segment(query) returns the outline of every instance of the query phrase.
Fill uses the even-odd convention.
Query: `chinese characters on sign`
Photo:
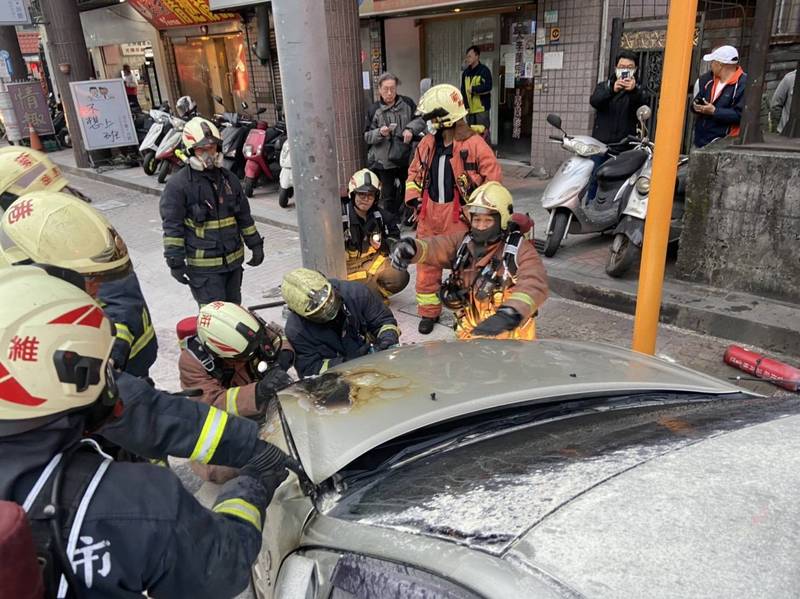
[[[87,150],[92,150],[133,145],[139,145],[122,79],[109,79],[75,82],[70,83],[74,102]]]
[[[0,4],[0,25],[21,25],[30,24],[31,20],[26,7],[24,0],[3,0]]]
[[[11,103],[23,136],[27,137],[28,127],[32,125],[38,135],[54,135],[54,129],[48,106],[40,82],[35,82],[11,83],[7,84],[7,88],[10,95]]]
[[[129,0],[129,4],[134,8],[157,29],[162,29],[197,24],[213,23],[239,18],[235,13],[212,13],[209,8],[208,0]]]

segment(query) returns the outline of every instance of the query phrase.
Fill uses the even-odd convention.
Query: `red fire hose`
[[[732,344],[727,350],[724,356],[724,361],[728,364],[755,376],[766,380],[791,391],[800,391],[800,370],[791,366]]]

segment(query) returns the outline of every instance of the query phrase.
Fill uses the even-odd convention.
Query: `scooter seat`
[[[597,180],[617,180],[627,178],[641,168],[647,158],[647,152],[639,149],[634,149],[622,153],[617,156],[610,159],[601,166],[597,172]]]

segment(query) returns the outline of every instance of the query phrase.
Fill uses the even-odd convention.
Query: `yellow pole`
[[[686,95],[696,20],[697,0],[671,0],[670,4],[658,116],[658,130],[656,135],[651,186],[644,236],[632,346],[635,351],[652,354],[655,350],[673,197],[686,108]]]

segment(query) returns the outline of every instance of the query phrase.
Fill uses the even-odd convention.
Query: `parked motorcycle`
[[[150,109],[150,115],[153,120],[153,123],[147,133],[139,148],[142,159],[144,172],[148,175],[152,175],[156,172],[158,165],[156,154],[160,143],[172,128],[172,124],[169,103],[164,103],[159,109]]]
[[[287,137],[281,147],[279,163],[281,168],[279,178],[279,207],[287,208],[289,201],[293,196],[294,192],[290,147],[290,145]]]
[[[614,235],[605,269],[607,274],[613,277],[620,277],[639,261],[643,241],[644,229],[651,183],[652,163],[654,145],[649,139],[645,124],[650,116],[650,108],[642,105],[637,111],[637,117],[640,122],[642,139],[640,145],[647,155],[644,166],[636,173],[633,185],[623,201],[620,220],[614,231]],[[669,242],[672,248],[676,248],[681,235],[685,202],[685,192],[688,169],[688,156],[680,156],[676,184],[673,201],[669,237]]]
[[[607,145],[589,136],[570,136],[562,129],[560,116],[550,113],[546,121],[561,132],[560,136],[551,135],[550,139],[560,142],[563,148],[575,154],[564,162],[546,188],[542,197],[542,206],[549,211],[550,216],[546,229],[546,239],[543,253],[548,257],[554,256],[568,233],[584,234],[608,231],[615,227],[621,215],[621,204],[636,180],[635,174],[643,167],[648,155],[639,138],[631,136],[619,142]],[[594,199],[587,203],[589,189],[595,164],[591,156],[611,156],[597,172],[598,189]],[[617,151],[636,143],[634,148],[615,155]]]
[[[216,120],[221,129],[223,161],[223,167],[229,170],[241,179],[245,176],[244,170],[246,159],[243,153],[243,148],[250,130],[255,127],[255,122],[246,114],[234,112],[224,112],[216,116]],[[221,97],[215,95],[214,100],[224,108],[224,104]],[[245,111],[249,105],[245,102],[241,102],[241,107]],[[265,106],[256,113],[262,114],[266,110]]]
[[[60,101],[56,101],[55,96],[51,91],[48,96],[48,106],[50,110],[50,115],[52,120],[56,138],[59,144],[63,148],[68,148],[72,147],[71,137],[66,125],[66,120],[63,105]]]
[[[259,121],[254,129],[250,129],[243,148],[243,153],[246,160],[243,187],[246,197],[252,197],[254,190],[262,180],[269,182],[274,182],[278,180],[280,168],[279,160],[282,146],[286,139],[286,128],[284,123],[279,122],[271,128],[265,121]]]
[[[159,183],[164,183],[171,172],[181,167],[185,162],[187,158],[183,149],[182,134],[185,123],[183,119],[173,116],[171,117],[172,130],[164,137],[157,150],[155,158],[159,163],[157,170],[157,179]]]

